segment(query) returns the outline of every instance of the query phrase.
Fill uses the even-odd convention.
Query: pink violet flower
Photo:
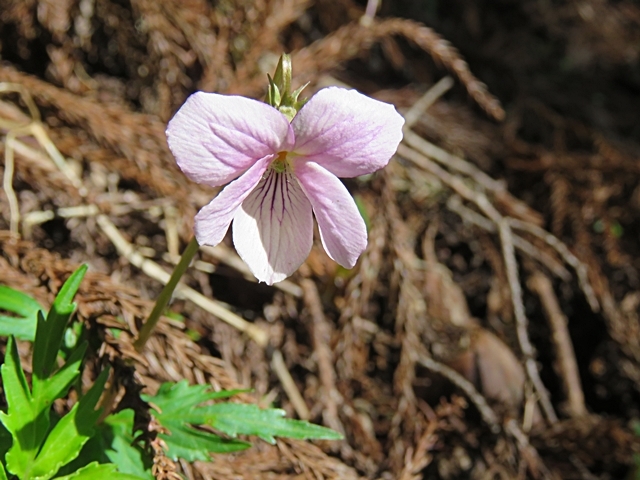
[[[374,172],[387,165],[402,138],[403,119],[392,105],[371,99],[353,90],[331,87],[319,91],[301,108],[290,123],[284,114],[266,103],[242,97],[200,92],[191,95],[169,123],[167,130],[168,144],[182,171],[193,181],[215,187],[229,184],[195,216],[195,235],[199,244],[214,246],[221,242],[233,221],[233,241],[237,251],[257,279],[270,285],[291,275],[307,258],[313,243],[313,215],[317,220],[323,246],[329,256],[343,267],[352,268],[367,245],[366,227],[353,199],[338,177],[354,177]]]

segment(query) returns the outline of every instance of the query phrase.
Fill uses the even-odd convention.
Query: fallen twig
[[[445,377],[462,390],[476,407],[483,420],[490,428],[495,435],[502,430],[497,416],[486,400],[484,396],[480,394],[473,384],[453,369],[435,360],[424,354],[418,354],[416,359],[419,364],[431,371],[439,374]]]
[[[575,270],[581,288],[593,312],[600,312],[600,306],[594,291],[588,278],[588,270],[586,265],[577,258],[574,254],[570,252],[566,245],[554,235],[535,225],[515,219],[511,218],[509,220],[512,228],[525,231],[540,238],[553,248],[560,254],[567,264],[571,265]]]
[[[305,304],[309,311],[312,320],[311,333],[320,379],[324,392],[322,399],[324,405],[323,414],[326,424],[333,429],[344,433],[344,427],[338,416],[338,402],[342,403],[343,399],[336,387],[335,380],[335,373],[333,365],[333,355],[329,345],[331,338],[330,328],[324,315],[320,298],[315,283],[309,279],[303,279],[301,283]]]
[[[453,87],[454,83],[453,79],[446,75],[430,88],[418,101],[413,104],[409,110],[404,113],[405,123],[403,128],[405,131],[410,129],[419,119],[425,111],[450,89]]]
[[[567,397],[567,409],[570,416],[575,417],[584,416],[587,412],[576,359],[574,350],[567,326],[567,320],[560,307],[549,278],[540,272],[535,272],[529,279],[527,283],[530,289],[537,293],[540,299],[547,318],[552,331],[552,339],[554,344],[557,361],[557,370],[563,382],[563,386]]]
[[[536,260],[549,269],[555,275],[565,281],[571,280],[571,273],[560,263],[555,259],[526,240],[514,234],[513,239],[514,247],[523,253]],[[447,202],[447,207],[452,211],[458,214],[465,220],[489,232],[494,233],[497,231],[496,225],[487,218],[463,205],[460,196],[456,195],[452,195]]]
[[[310,412],[288,369],[287,368],[280,350],[275,350],[272,357],[271,364],[273,370],[276,374],[287,396],[291,402],[299,418],[307,421],[310,417]]]
[[[527,326],[527,321],[522,302],[522,292],[518,277],[518,272],[513,243],[513,238],[508,218],[502,216],[485,195],[468,187],[463,179],[452,174],[436,164],[424,155],[402,144],[398,147],[398,154],[406,158],[437,177],[462,197],[472,202],[498,227],[507,271],[507,276],[510,287],[513,307],[516,320],[516,328],[518,340],[525,359],[525,366],[527,373],[537,392],[542,407],[550,422],[557,422],[557,417],[548,396],[547,391],[540,378],[535,362],[534,351],[528,337]]]
[[[528,332],[528,320],[525,313],[524,305],[522,299],[522,290],[518,275],[518,270],[513,243],[512,234],[507,220],[503,219],[498,224],[508,282],[510,289],[513,308],[516,324],[516,331],[518,340],[524,357],[527,373],[537,392],[541,406],[548,420],[554,424],[557,420],[557,416],[549,398],[548,393],[540,377],[535,360],[535,351],[529,339]]]
[[[250,336],[257,344],[264,347],[268,342],[268,334],[260,327],[250,323],[228,310],[218,302],[214,301],[185,285],[180,284],[176,289],[176,295],[186,298],[228,324]],[[147,275],[164,284],[169,280],[170,275],[155,262],[145,258],[137,252],[134,248],[122,235],[106,215],[97,215],[96,221],[98,225],[114,245],[120,254],[135,266],[139,268]]]

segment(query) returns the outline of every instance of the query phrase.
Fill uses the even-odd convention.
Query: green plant
[[[70,318],[76,307],[72,300],[88,267],[82,266],[72,274],[62,287],[46,317],[38,309],[32,358],[31,389],[21,366],[15,338],[12,334],[8,340],[4,362],[0,370],[7,404],[7,412],[0,412],[0,421],[8,434],[1,437],[0,451],[4,452],[0,476],[7,478],[7,472],[21,479],[47,480],[54,477],[62,467],[76,458],[89,438],[94,435],[96,422],[100,414],[95,408],[108,376],[108,368],[102,371],[93,385],[63,418],[57,418],[52,409],[53,401],[66,396],[71,385],[78,379],[87,345],[85,341],[78,344],[59,368],[58,356]],[[132,479],[137,477],[117,472],[114,465],[107,467],[96,464],[85,464],[75,472],[62,478],[86,478],[109,467],[113,479]],[[13,312],[33,314],[34,303],[22,294],[10,296],[5,287],[3,308],[8,308],[7,296],[14,301]]]
[[[78,383],[87,345],[86,341],[78,341],[81,332],[77,325],[68,325],[77,305],[72,301],[87,270],[84,265],[72,274],[64,284],[45,318],[38,303],[25,294],[6,287],[0,287],[0,309],[16,316],[0,316],[0,335],[9,334],[4,362],[0,369],[7,408],[0,413],[0,480],[15,478],[22,480],[81,479],[109,478],[113,480],[152,480],[152,457],[135,442],[134,411],[128,408],[109,415],[99,422],[101,410],[96,408],[110,371],[106,367],[84,395]],[[212,401],[234,396],[241,390],[213,392],[208,385],[190,385],[185,381],[163,384],[155,395],[142,395],[142,399],[156,408],[156,420],[169,432],[160,434],[168,449],[167,455],[174,460],[210,460],[211,454],[237,451],[249,448],[252,444],[235,438],[238,434],[257,436],[273,444],[275,436],[302,439],[341,439],[341,435],[329,429],[302,421],[283,418],[285,411],[278,409],[261,409],[255,405]],[[21,364],[15,337],[33,341],[31,388]],[[65,416],[58,417],[52,408],[55,400],[65,397],[73,384],[80,399]],[[231,438],[226,438],[214,433],[212,429]]]
[[[211,453],[223,453],[247,449],[252,444],[234,439],[224,439],[212,432],[202,429],[207,426],[234,438],[239,434],[254,435],[270,443],[275,443],[274,436],[298,439],[314,439],[337,440],[343,438],[340,434],[330,429],[303,421],[284,418],[285,411],[273,408],[261,409],[257,405],[225,402],[221,403],[211,403],[212,400],[230,397],[241,391],[236,390],[213,392],[208,385],[188,385],[187,380],[176,383],[164,383],[155,396],[142,395],[144,400],[157,407],[156,420],[171,433],[160,435],[168,447],[168,456],[174,460],[183,458],[189,461],[208,460]]]

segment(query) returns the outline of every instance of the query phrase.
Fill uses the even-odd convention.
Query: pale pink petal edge
[[[330,258],[346,268],[353,268],[362,252],[367,248],[367,232],[365,223],[353,199],[346,188],[336,176],[319,165],[312,162],[302,162],[296,165],[295,173],[300,184],[311,204],[318,224],[323,246]]]
[[[261,158],[267,155],[290,149],[293,144],[294,136],[292,128],[284,115],[272,107],[262,102],[238,96],[230,96],[201,92],[196,92],[188,98],[169,123],[166,132],[168,145],[182,171],[193,181],[213,186],[221,186],[235,178]]]
[[[258,161],[241,176],[227,186],[207,205],[202,208],[195,217],[194,230],[199,245],[215,246],[223,240],[236,212],[246,198],[253,190],[259,182],[274,156],[270,155]]]
[[[372,99],[356,91],[337,87],[330,87],[321,90],[309,100],[292,121],[292,126],[296,136],[295,152],[320,165],[338,177],[352,177],[372,173],[387,165],[403,137],[402,128],[405,121],[393,105]]]

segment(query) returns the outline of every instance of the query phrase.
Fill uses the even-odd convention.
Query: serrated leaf
[[[6,467],[12,473],[22,478],[35,457],[40,445],[46,434],[49,424],[49,414],[48,409],[42,409],[34,404],[24,373],[21,367],[15,339],[11,335],[8,342],[5,357],[5,362],[1,368],[3,384],[8,407],[7,412],[0,412],[0,420],[12,436],[13,442],[5,457]]]
[[[8,405],[8,413],[0,413],[0,420],[11,434],[13,442],[6,455],[7,468],[14,474],[22,477],[30,467],[47,433],[50,423],[50,407],[54,400],[65,395],[69,387],[78,375],[84,354],[86,344],[81,345],[70,357],[68,363],[53,376],[39,383],[36,391],[30,393],[20,362],[14,338],[10,337],[7,349],[8,354],[1,369],[4,387]]]
[[[51,478],[63,466],[77,457],[86,441],[94,434],[94,427],[101,410],[94,409],[103,391],[108,375],[109,369],[104,369],[87,393],[73,407],[65,416],[61,418],[46,438],[42,447],[29,470],[31,477],[35,480],[45,480]]]
[[[104,452],[111,462],[117,465],[120,472],[127,473],[149,480],[155,479],[151,473],[152,459],[146,458],[142,449],[134,444],[134,436],[133,432],[135,412],[131,409],[125,409],[115,414],[109,415],[100,426],[100,430],[101,438],[106,439],[108,434],[112,436],[112,440],[110,445],[105,445]]]
[[[109,415],[101,423],[96,426],[96,432],[87,442],[75,460],[61,468],[57,475],[65,475],[76,470],[83,465],[96,461],[100,463],[112,463],[118,466],[118,472],[131,474],[145,480],[153,480],[154,478],[151,472],[152,458],[140,446],[135,443],[133,430],[134,424],[134,410],[126,409],[117,413]]]
[[[194,428],[182,419],[172,418],[164,418],[162,421],[157,417],[158,422],[164,427],[169,430],[170,434],[159,434],[160,438],[167,444],[167,456],[176,462],[180,458],[192,462],[197,460],[206,461],[211,461],[210,453],[230,453],[247,449],[252,445],[244,441],[229,439],[224,439],[215,434]]]
[[[4,466],[0,461],[0,480],[7,480],[7,476],[6,471]]]
[[[155,396],[141,395],[142,399],[147,402],[151,402],[162,410],[163,413],[177,411],[182,413],[184,404],[194,405],[198,405],[207,401],[227,398],[250,390],[244,389],[213,391],[209,385],[189,385],[188,380],[182,380],[177,383],[167,382],[162,384]]]
[[[110,480],[139,480],[142,478],[135,475],[119,472],[115,464],[99,464],[95,462],[86,466],[71,474],[59,477],[55,480],[92,480],[108,478]]]
[[[72,301],[87,270],[87,265],[82,265],[70,276],[59,291],[45,320],[41,314],[38,317],[38,324],[35,337],[33,359],[33,381],[35,389],[37,382],[48,378],[55,368],[57,355],[63,340],[65,329],[76,306]]]
[[[166,442],[168,449],[167,455],[175,461],[180,458],[190,461],[200,460],[209,461],[211,453],[225,453],[242,450],[251,447],[249,443],[240,441],[223,439],[215,434],[194,428],[194,425],[200,425],[204,423],[197,420],[201,417],[192,415],[196,407],[204,402],[215,399],[224,398],[245,391],[241,390],[213,392],[208,385],[197,385],[191,386],[184,380],[178,383],[164,383],[155,396],[142,395],[143,400],[149,402],[158,407],[156,418],[160,424],[169,431],[169,435],[161,434],[160,437]]]
[[[272,444],[276,443],[274,436],[305,440],[310,439],[339,440],[343,438],[341,434],[323,426],[315,425],[305,421],[285,418],[286,411],[279,409],[262,409],[256,405],[250,404],[228,403],[221,403],[198,408],[199,412],[203,417],[204,423],[228,435],[233,436],[240,434],[255,435]]]
[[[302,421],[283,418],[285,411],[278,409],[261,409],[255,405],[223,403],[211,405],[202,405],[210,400],[223,397],[222,392],[212,392],[208,385],[199,385],[189,386],[185,380],[176,384],[164,383],[155,396],[143,396],[143,399],[158,407],[159,411],[156,417],[159,423],[170,431],[171,435],[162,437],[169,447],[169,456],[174,459],[180,457],[189,460],[208,460],[208,453],[223,451],[220,437],[200,429],[193,428],[193,426],[204,425],[212,427],[230,436],[241,434],[255,435],[273,444],[275,436],[302,439],[322,439],[335,440],[343,438],[340,434],[329,429]],[[248,444],[241,442],[244,448]],[[229,392],[224,392],[227,397]]]
[[[24,340],[33,341],[35,337],[36,326],[37,322],[37,313],[43,309],[41,305],[33,298],[23,293],[6,286],[0,285],[0,309],[18,315],[15,317],[0,315],[0,336],[7,336],[12,335],[17,338]]]

